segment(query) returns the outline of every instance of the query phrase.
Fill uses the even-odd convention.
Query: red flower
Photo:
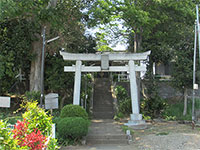
[[[13,131],[15,140],[16,139],[18,139],[18,145],[23,146],[27,146],[33,150],[39,150],[45,147],[45,142],[47,141],[46,137],[42,135],[40,131],[37,129],[36,128],[33,132],[29,133],[28,132],[28,124],[29,124],[24,118],[24,121],[17,121],[17,125],[15,125],[15,129]]]

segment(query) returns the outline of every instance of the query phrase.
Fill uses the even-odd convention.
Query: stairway
[[[95,81],[94,93],[93,110],[93,118],[96,119],[112,119],[114,115],[113,106],[113,102],[111,90],[111,85],[109,79],[110,78],[97,78]]]
[[[88,134],[86,138],[86,141],[88,145],[101,144],[127,144],[128,141],[125,134],[122,130],[120,126],[113,120],[112,119],[114,115],[112,94],[110,89],[111,85],[109,79],[107,78],[99,78],[95,80],[93,110],[93,118]]]
[[[128,139],[127,139],[125,134],[122,130],[120,126],[114,120],[110,119],[104,119],[102,120],[92,120],[91,126],[90,126],[88,134],[86,138],[86,142],[88,145],[103,144],[116,144],[120,145],[122,144],[126,144],[128,143]]]

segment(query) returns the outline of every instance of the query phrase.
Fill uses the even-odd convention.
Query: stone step
[[[114,113],[112,112],[93,112],[93,118],[102,119],[113,119],[114,115]]]
[[[85,142],[88,144],[93,144],[91,145],[98,144],[128,144],[128,140],[126,139],[89,139]]]
[[[94,97],[99,98],[97,99],[101,101],[110,100],[111,97],[112,99],[112,94],[111,93],[103,92],[98,92],[100,93],[96,93],[95,92]]]
[[[113,103],[111,102],[94,102],[93,106],[98,108],[99,107],[104,107],[102,106],[111,107],[113,106]]]
[[[106,111],[112,111],[113,113],[113,106],[112,105],[108,106],[97,106],[99,105],[95,106],[94,104],[94,108],[93,111],[96,112],[106,112],[104,111],[108,112]]]
[[[112,134],[114,135],[107,134],[103,134],[105,135],[101,134],[99,135],[88,135],[87,138],[88,140],[93,139],[108,139],[106,140],[115,139],[126,139],[126,135],[122,134]]]

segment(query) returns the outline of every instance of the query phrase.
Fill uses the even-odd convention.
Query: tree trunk
[[[67,97],[67,93],[66,95],[65,93],[61,100],[60,105],[60,109],[62,109],[64,105],[64,102]]]
[[[186,88],[184,88],[184,108],[183,115],[185,116],[187,113],[187,93],[188,89]]]
[[[134,36],[134,53],[138,52],[137,51],[137,35],[135,31]]]
[[[33,42],[32,47],[32,52],[35,56],[36,57],[32,60],[31,64],[30,81],[30,91],[40,91],[41,89],[41,84],[40,86],[41,78],[41,63],[42,47],[42,38],[39,34],[37,35],[36,35],[38,39],[38,40]]]
[[[34,61],[33,59],[31,63],[30,80],[30,91],[41,91],[41,67],[42,55],[42,51],[43,41],[41,35],[37,34],[36,36],[38,39],[38,41],[34,41],[32,45],[32,51],[35,56]],[[47,8],[48,10],[50,7],[55,8],[57,3],[57,0],[50,0],[48,5]],[[49,24],[45,25],[47,26],[46,29],[46,30],[47,35],[50,29],[50,25]],[[43,31],[43,26],[42,29]],[[42,31],[40,32],[42,33]]]

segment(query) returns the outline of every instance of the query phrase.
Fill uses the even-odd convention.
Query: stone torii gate
[[[91,54],[69,53],[60,51],[60,53],[63,57],[64,60],[71,61],[76,61],[76,64],[72,66],[65,66],[64,68],[64,72],[75,72],[74,92],[73,99],[73,104],[76,105],[80,105],[80,99],[81,79],[81,72],[129,72],[130,78],[131,99],[132,105],[132,110],[131,119],[127,125],[131,126],[132,125],[138,125],[144,123],[143,119],[142,121],[142,116],[143,115],[139,114],[139,110],[138,91],[136,80],[136,71],[140,72],[142,71],[146,71],[146,67],[145,66],[141,66],[135,65],[135,61],[142,61],[147,60],[148,56],[149,54],[150,56],[151,51],[146,52],[142,53],[112,53],[92,54]],[[101,61],[101,66],[88,66],[82,65],[82,61]],[[122,66],[109,66],[109,61],[128,61],[128,65]]]

